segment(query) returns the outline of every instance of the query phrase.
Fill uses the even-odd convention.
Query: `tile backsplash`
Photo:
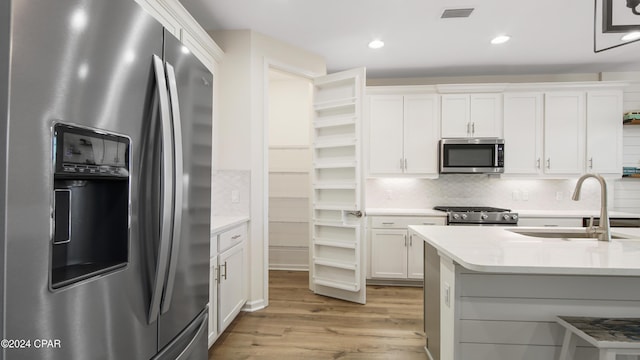
[[[250,213],[250,171],[224,170],[218,170],[213,172],[212,177],[212,216],[248,216]]]
[[[463,206],[486,206],[503,207],[516,210],[572,210],[577,209],[600,210],[600,184],[594,179],[588,179],[584,182],[579,202],[571,200],[577,179],[569,180],[535,179],[506,179],[477,174],[473,175],[452,174],[442,175],[436,180],[401,178],[390,178],[368,179],[366,183],[366,208],[431,208],[438,205]],[[613,208],[613,197],[614,185],[612,181],[607,181],[610,208]]]

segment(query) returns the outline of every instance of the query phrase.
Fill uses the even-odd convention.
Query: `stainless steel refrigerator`
[[[0,290],[0,310],[2,347],[0,353],[1,359],[207,359],[207,320],[210,219],[212,74],[156,21],[131,0],[0,0]]]

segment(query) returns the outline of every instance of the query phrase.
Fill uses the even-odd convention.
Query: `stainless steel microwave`
[[[441,139],[439,152],[440,158],[440,173],[502,173],[504,172],[504,139],[490,138],[457,138],[455,139]]]

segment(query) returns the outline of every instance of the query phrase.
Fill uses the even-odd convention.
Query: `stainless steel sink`
[[[587,230],[565,231],[556,231],[544,229],[539,230],[527,229],[520,230],[514,229],[509,229],[509,231],[519,234],[527,236],[543,238],[575,239],[592,239],[597,240],[597,234],[590,234],[585,231]],[[614,239],[624,239],[627,237],[612,235],[611,238]]]

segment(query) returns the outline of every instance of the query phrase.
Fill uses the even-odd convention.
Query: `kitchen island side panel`
[[[559,357],[564,331],[554,320],[557,315],[608,317],[640,317],[640,277],[594,276],[499,274],[472,272],[456,264],[455,275],[456,288],[455,303],[458,309],[453,320],[457,329],[455,359],[498,360],[520,359],[524,360],[553,359]],[[583,360],[599,359],[597,351],[581,339],[578,343],[577,358]]]

